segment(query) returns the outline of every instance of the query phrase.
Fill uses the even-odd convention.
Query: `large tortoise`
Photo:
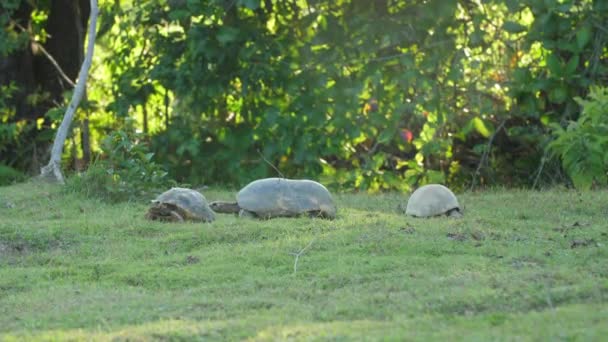
[[[322,184],[309,180],[295,180],[280,178],[267,178],[254,181],[240,190],[236,196],[237,202],[216,201],[209,204],[213,211],[220,213],[238,213],[242,217],[255,217],[265,219],[276,217],[294,217],[302,215],[332,219],[336,218],[336,207],[329,191]]]
[[[156,199],[152,200],[152,205],[149,209],[146,215],[146,219],[166,221],[174,221],[181,222],[186,220],[195,221],[212,222],[215,218],[214,212],[210,209],[206,198],[198,191],[190,189],[177,187],[174,187],[160,195]]]
[[[409,198],[406,209],[406,214],[411,216],[420,217],[428,217],[444,215],[452,217],[462,217],[462,211],[459,203],[453,192],[445,186],[438,184],[428,184],[417,189]]]

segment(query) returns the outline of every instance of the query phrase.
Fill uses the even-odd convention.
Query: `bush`
[[[576,101],[582,108],[581,114],[577,121],[570,122],[566,129],[556,124],[552,126],[555,139],[548,146],[552,154],[560,157],[563,167],[577,189],[588,189],[595,185],[608,185],[608,156],[606,152],[608,148],[608,88],[602,87],[590,87],[589,100],[585,100],[577,97]]]
[[[24,174],[17,170],[11,167],[4,165],[0,164],[0,186],[7,185],[17,182],[22,181],[26,178]]]
[[[82,193],[86,196],[114,202],[118,201],[139,200],[150,197],[154,193],[167,188],[176,184],[168,176],[166,171],[152,160],[154,154],[150,152],[147,144],[143,142],[140,135],[134,134],[130,135],[124,131],[120,130],[111,134],[102,141],[102,154],[89,167],[84,173],[68,178],[66,189]]]

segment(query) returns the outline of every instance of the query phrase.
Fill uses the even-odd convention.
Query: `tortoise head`
[[[168,222],[183,222],[184,218],[180,214],[180,210],[177,206],[167,203],[161,203],[153,201],[153,205],[149,209],[145,216],[146,219],[152,220],[156,220]]]

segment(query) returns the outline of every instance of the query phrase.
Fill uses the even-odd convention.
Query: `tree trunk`
[[[88,40],[87,53],[82,64],[79,74],[78,80],[72,98],[56,135],[51,152],[51,156],[48,164],[41,169],[41,177],[50,181],[64,183],[63,176],[61,170],[61,156],[63,151],[63,147],[72,121],[76,110],[81,99],[85,92],[86,86],[86,82],[91,64],[94,50],[97,18],[98,13],[97,0],[90,0],[91,5],[90,10],[89,35]]]
[[[165,125],[165,129],[168,129],[169,127],[169,105],[170,101],[169,97],[169,93],[168,89],[165,89],[164,100],[165,109],[164,114]]]
[[[83,153],[83,168],[87,167],[91,161],[91,153],[90,134],[90,130],[88,114],[83,120],[81,126],[81,146]]]
[[[146,103],[142,104],[142,114],[143,128],[143,132],[146,136],[148,133],[148,114],[146,104],[144,104]]]

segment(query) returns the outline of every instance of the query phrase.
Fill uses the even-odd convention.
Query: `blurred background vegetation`
[[[257,178],[278,175],[272,164],[287,178],[311,177],[335,188],[371,191],[388,189],[407,190],[424,183],[441,182],[460,190],[493,185],[540,188],[560,183],[585,188],[607,184],[608,160],[608,92],[602,86],[608,85],[608,0],[399,0],[389,1],[337,0],[147,0],[137,1],[101,0],[97,45],[85,100],[78,112],[64,154],[65,171],[81,174],[80,182],[101,177],[102,188],[113,184],[127,193],[132,184],[160,184],[170,179],[196,186],[204,184],[240,185]],[[70,96],[83,56],[89,6],[88,0],[3,0],[0,4],[0,182],[8,183],[36,173],[48,160],[48,151]],[[66,76],[61,76],[51,58],[56,61]]]

